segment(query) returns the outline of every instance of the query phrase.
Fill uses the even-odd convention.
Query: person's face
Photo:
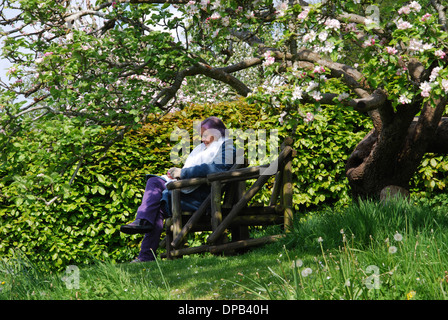
[[[201,128],[201,139],[202,143],[204,143],[207,148],[208,146],[208,145],[214,141],[214,136],[212,135],[212,131],[214,130],[208,130],[204,128]]]

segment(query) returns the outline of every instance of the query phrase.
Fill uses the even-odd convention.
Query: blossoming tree
[[[361,141],[347,161],[347,175],[355,196],[376,196],[385,186],[394,185],[406,188],[425,152],[448,152],[448,122],[444,118],[448,88],[446,4],[441,0],[400,1],[383,1],[381,7],[368,0],[285,1],[261,0],[256,1],[236,0],[78,0],[68,1],[0,0],[0,24],[2,28],[3,54],[14,65],[9,71],[11,83],[4,83],[0,103],[0,147],[4,155],[17,136],[23,135],[31,128],[61,134],[67,139],[64,143],[54,140],[40,142],[45,147],[33,151],[49,158],[47,150],[72,153],[58,170],[71,172],[71,182],[79,167],[89,155],[103,150],[126,132],[143,121],[151,121],[150,114],[163,114],[184,101],[192,101],[195,97],[187,96],[188,82],[198,75],[224,85],[234,93],[254,100],[268,102],[273,107],[283,105],[282,121],[291,125],[300,121],[311,121],[322,106],[331,104],[343,108],[352,108],[371,117],[374,129]],[[306,103],[314,105],[314,109],[297,113]],[[234,54],[237,46],[244,49],[242,54]]]

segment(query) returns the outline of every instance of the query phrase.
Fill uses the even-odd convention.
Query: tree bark
[[[448,118],[441,118],[441,108],[427,108],[422,111],[421,116],[414,118],[406,130],[398,130],[396,120],[379,131],[375,128],[364,137],[350,156],[346,164],[346,172],[352,192],[353,198],[379,198],[381,192],[385,187],[394,186],[409,189],[409,183],[418,168],[425,153],[448,154]]]

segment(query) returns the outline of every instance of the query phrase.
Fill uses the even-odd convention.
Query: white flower
[[[397,28],[401,30],[405,30],[409,29],[413,27],[409,22],[405,21],[402,21],[402,20],[398,22],[397,27]]]
[[[301,275],[304,277],[306,277],[312,273],[312,269],[310,268],[304,268],[306,269],[302,270]]]
[[[349,98],[349,94],[345,92],[343,93],[342,93],[338,96],[338,100],[341,101],[342,101]],[[343,233],[342,231],[341,233]]]
[[[314,119],[314,115],[311,113],[309,112],[308,111],[304,120],[307,123],[312,122]]]
[[[412,1],[409,6],[410,9],[415,12],[420,12],[421,8],[422,8],[420,4],[416,1]]]
[[[447,92],[448,94],[448,81],[447,79],[443,79],[442,82],[442,86],[446,94]]]
[[[300,87],[296,87],[293,92],[292,94],[292,98],[295,100],[299,100],[302,99],[303,90]]]
[[[424,52],[425,51],[433,49],[434,46],[431,44],[423,44],[422,48]]]
[[[229,26],[230,22],[230,20],[229,16],[225,16],[221,21],[222,25],[226,27]]]
[[[429,97],[429,92],[430,92],[432,88],[429,82],[426,81],[420,84],[420,88],[422,91],[421,95],[424,97]]]
[[[438,57],[438,58],[443,59],[445,58],[446,54],[443,50],[437,50],[437,52],[436,50],[434,54]]]
[[[211,16],[210,19],[215,20],[220,19],[221,17],[221,16],[218,12],[214,12]]]
[[[397,49],[396,49],[392,47],[386,47],[386,52],[387,50],[388,54],[396,54],[398,52]]]
[[[394,234],[394,239],[395,241],[399,241],[399,242],[403,240],[403,237],[400,233],[396,232],[395,236]]]
[[[303,42],[311,42],[315,40],[317,35],[315,31],[313,30],[312,30],[303,37]]]
[[[297,260],[293,262],[292,266],[293,268],[296,267],[301,267],[303,265],[303,261],[301,259],[297,259]]]
[[[324,31],[323,31],[319,34],[318,38],[319,36],[319,40],[324,41],[328,38],[328,32]]]
[[[325,68],[322,66],[315,66],[315,69],[314,67],[313,73],[323,73],[325,72]]]
[[[307,8],[303,10],[297,17],[299,19],[306,19],[309,13],[309,9]]]
[[[410,99],[406,97],[407,96],[403,94],[403,95],[400,96],[398,100],[399,102],[399,103],[403,104],[407,104],[411,103],[411,100]]]
[[[250,19],[255,17],[255,15],[253,11],[251,11],[247,13],[246,12],[245,17],[248,19]]]
[[[320,101],[323,97],[320,91],[314,91],[310,94],[316,101]]]
[[[439,75],[440,70],[444,69],[440,67],[435,67],[432,71],[430,77],[430,82],[434,82],[437,78]]]
[[[432,17],[432,14],[427,13],[420,19],[424,22],[425,22],[430,18]]]
[[[288,3],[286,2],[281,2],[277,7],[278,13],[277,11],[277,16],[280,17],[281,17],[285,15],[286,11],[288,8]]]
[[[220,29],[219,28],[217,29],[214,31],[213,30],[212,37],[215,38],[218,36]]]
[[[207,6],[210,2],[210,0],[201,0],[201,5],[202,9],[206,9]]]
[[[313,81],[311,81],[306,89],[306,92],[309,92],[313,90],[319,86],[319,84]]]
[[[324,24],[326,26],[326,30],[327,29],[339,30],[340,28],[340,22],[338,20],[334,19],[327,19]]]
[[[410,7],[408,6],[404,6],[398,10],[398,14],[409,14],[411,11]]]
[[[388,251],[389,251],[390,254],[393,254],[397,252],[397,247],[394,246],[390,246]]]
[[[263,63],[264,66],[268,66],[274,63],[275,62],[275,58],[271,56],[272,51],[268,51],[263,54],[264,58],[265,56],[265,61]]]
[[[418,51],[423,52],[423,42],[419,40],[413,39],[411,39],[409,45],[408,49],[412,51]]]
[[[320,48],[320,51],[326,53],[331,53],[335,48],[335,47],[334,43],[327,41],[325,42],[325,46]]]
[[[369,39],[365,40],[362,46],[362,47],[366,48],[364,47],[369,47],[375,45],[376,42],[375,37],[370,36]]]

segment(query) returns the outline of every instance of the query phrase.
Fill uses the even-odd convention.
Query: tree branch
[[[190,76],[199,75],[201,74],[225,83],[229,85],[235,89],[239,94],[243,96],[247,96],[251,91],[245,84],[235,77],[226,72],[225,68],[213,68],[207,64],[201,62],[191,67],[177,73],[175,77],[174,83],[169,87],[162,90],[150,103],[160,107],[164,107],[176,94],[176,93],[180,88],[185,77]]]
[[[443,31],[447,31],[448,27],[448,23],[446,15],[446,11],[447,7],[441,4],[439,1],[435,0],[431,0],[431,5],[437,10],[439,18],[439,23],[441,24],[442,28]]]
[[[366,98],[360,99],[356,99],[349,101],[349,105],[355,109],[361,112],[366,112],[371,111],[377,109],[382,106],[385,102],[387,98],[387,96],[385,92],[381,89],[378,89],[373,92],[373,94]]]

